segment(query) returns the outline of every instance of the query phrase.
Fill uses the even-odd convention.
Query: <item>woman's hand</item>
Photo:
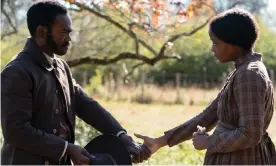
[[[208,139],[209,135],[206,133],[206,129],[205,127],[197,126],[198,131],[193,133],[193,139],[192,139],[194,147],[196,148],[194,149],[200,150],[207,149],[208,145]]]
[[[145,136],[138,134],[134,134],[136,137],[144,140],[144,144],[150,149],[152,155],[154,153],[163,146],[165,146],[164,140],[162,140],[162,137],[158,138],[153,138],[146,136]]]
[[[195,148],[195,149],[200,150],[207,149],[208,145],[208,137],[210,136],[203,134],[205,135],[197,135],[193,137],[193,144]]]

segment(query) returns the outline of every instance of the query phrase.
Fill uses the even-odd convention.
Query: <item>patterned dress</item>
[[[268,134],[266,131],[272,118],[274,110],[274,95],[272,82],[270,80],[265,66],[262,61],[261,54],[253,53],[240,58],[235,61],[236,69],[231,73],[229,75],[221,91],[216,98],[203,112],[187,122],[177,127],[166,132],[165,133],[168,139],[168,144],[170,147],[191,138],[193,132],[197,131],[196,125],[205,126],[209,132],[214,127],[216,126],[214,133],[208,137],[208,147],[205,157],[204,164],[209,165],[227,165],[231,164],[238,165],[244,164],[249,165],[261,165],[276,164],[276,156],[275,147]]]

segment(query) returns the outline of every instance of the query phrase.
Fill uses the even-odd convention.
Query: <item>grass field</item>
[[[219,88],[207,89],[198,88],[194,87],[184,88],[180,88],[179,92],[179,96],[182,101],[181,104],[176,104],[177,96],[176,89],[172,87],[159,87],[152,85],[147,85],[145,88],[145,94],[146,98],[150,98],[151,104],[140,104],[136,102],[131,102],[131,98],[132,99],[140,95],[140,87],[122,87],[117,90],[117,93],[111,93],[105,90],[103,96],[91,95],[103,105],[109,111],[117,118],[118,118],[123,125],[127,127],[130,133],[137,132],[143,134],[156,136],[161,134],[165,131],[182,123],[188,120],[198,114],[216,97],[220,90]],[[269,128],[268,131],[274,141],[276,142],[276,115],[274,115]],[[111,100],[104,100],[108,98],[111,98]]]
[[[114,115],[120,122],[124,126],[128,129],[128,132],[132,134],[136,132],[137,133],[143,134],[151,136],[157,136],[163,134],[163,132],[176,126],[188,120],[201,112],[206,106],[200,106],[178,105],[171,105],[153,104],[149,105],[145,104],[111,102],[99,101],[102,105]],[[268,129],[268,131],[272,139],[276,141],[276,115],[273,115],[272,120]]]
[[[134,137],[133,134],[138,133],[154,137],[162,135],[164,131],[168,130],[188,120],[196,115],[202,111],[205,107],[205,105],[196,105],[192,106],[188,105],[175,105],[153,104],[148,105],[146,104],[129,103],[123,102],[112,102],[98,101],[113,114],[128,131],[129,134]],[[198,151],[193,148],[191,140],[186,142],[172,148],[166,147],[154,154],[150,160],[141,164],[202,164],[204,156],[204,151]],[[274,142],[276,142],[276,115],[274,115],[269,128],[268,131]],[[141,140],[136,139],[136,140],[141,142]]]
[[[110,95],[108,102],[105,98],[97,96],[93,97],[116,118],[135,140],[141,142],[141,140],[135,138],[133,134],[137,133],[154,137],[161,136],[163,132],[181,124],[190,119],[202,111],[215,96],[218,93],[219,89],[205,90],[194,88],[180,89],[181,97],[185,104],[173,104],[176,98],[175,90],[169,88],[167,89],[159,89],[155,87],[154,88],[146,89],[148,98],[150,98],[151,104],[140,104],[136,102],[131,102],[131,98],[134,96],[139,96],[139,90],[135,89],[128,89],[120,90],[120,95],[109,93]],[[191,141],[187,141],[171,148],[167,147],[162,148],[147,161],[140,164],[145,165],[166,165],[170,164],[177,165],[202,165],[205,151],[198,151],[194,149]],[[83,146],[97,134],[94,130],[83,122],[79,120],[77,121],[76,136],[76,144]],[[274,143],[276,143],[276,115],[274,115],[268,131]],[[3,140],[2,135],[0,135],[0,143],[2,146]],[[108,96],[108,92],[104,95]]]

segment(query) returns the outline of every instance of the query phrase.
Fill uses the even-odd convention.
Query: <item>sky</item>
[[[276,0],[268,0],[269,4],[268,2],[268,9],[265,11],[267,11],[267,15],[264,15],[268,17],[265,19],[264,19],[266,23],[267,23],[271,30],[272,30],[276,31],[276,21],[275,17],[276,13]]]
[[[276,10],[276,0],[269,0],[269,5],[268,3],[269,7],[269,10]]]

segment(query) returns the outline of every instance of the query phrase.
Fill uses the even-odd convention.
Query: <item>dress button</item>
[[[58,94],[58,90],[56,90],[55,93]]]
[[[55,111],[56,114],[59,114],[59,110],[57,108]]]
[[[49,165],[49,161],[45,161],[44,163],[45,165]]]
[[[55,129],[53,129],[53,133],[56,134],[57,132],[57,130]]]

